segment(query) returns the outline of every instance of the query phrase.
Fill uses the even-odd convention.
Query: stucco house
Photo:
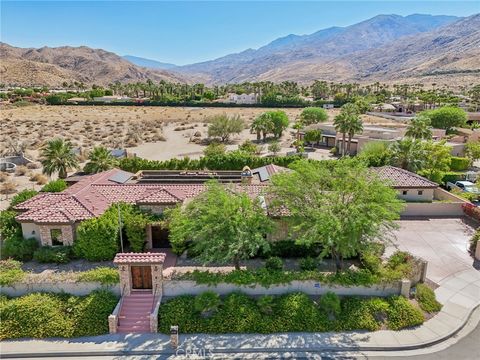
[[[246,94],[239,94],[231,93],[229,94],[228,95],[227,102],[238,104],[255,104],[259,102],[260,95],[254,93]]]

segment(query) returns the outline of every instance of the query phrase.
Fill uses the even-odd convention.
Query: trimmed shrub
[[[437,312],[441,310],[442,306],[436,299],[434,291],[425,284],[417,284],[416,288],[415,297],[421,309],[428,313]]]
[[[97,268],[82,272],[79,276],[78,280],[86,282],[99,282],[104,285],[114,285],[119,283],[119,276],[117,268],[105,267],[97,267]]]
[[[267,259],[265,263],[265,268],[270,269],[268,270],[278,271],[283,269],[283,262],[281,258],[277,257],[271,257]]]
[[[270,295],[263,295],[265,296],[260,297],[258,301],[257,300],[257,305],[260,311],[264,314],[272,314],[274,305],[274,297]]]
[[[43,263],[53,263],[62,264],[70,262],[73,257],[73,249],[69,246],[57,246],[53,247],[47,246],[43,246],[35,251],[33,255],[33,259],[38,262]]]
[[[8,286],[13,284],[22,280],[25,274],[25,273],[21,268],[22,263],[18,261],[10,259],[5,260],[0,260],[0,286]]]
[[[452,156],[451,158],[450,169],[453,171],[462,171],[466,170],[470,167],[471,163],[471,159],[464,157],[458,157]]]
[[[77,229],[77,238],[74,244],[74,252],[76,256],[92,261],[112,260],[119,249],[118,232],[118,220],[109,213],[106,212],[99,217],[86,220],[81,223]]]
[[[16,237],[22,237],[22,233],[21,226],[15,219],[17,213],[12,210],[4,210],[0,212],[0,238],[4,241],[11,238]]]
[[[389,302],[390,306],[387,313],[388,317],[387,323],[390,329],[394,330],[398,330],[415,326],[422,324],[424,320],[424,316],[421,310],[416,307],[405,298],[401,296],[395,296],[391,298],[390,297]]]
[[[328,292],[320,297],[318,304],[319,308],[326,313],[329,317],[330,318],[335,317],[339,315],[341,311],[341,305],[340,298],[335,293],[331,292]]]
[[[28,261],[32,259],[35,251],[38,247],[38,243],[36,239],[33,238],[29,239],[25,239],[21,236],[14,236],[5,240],[4,240],[2,248],[2,258],[12,258],[21,261]]]
[[[43,187],[41,190],[41,192],[61,192],[67,188],[67,184],[65,180],[61,179],[57,179],[59,180],[55,180],[51,181],[44,186]]]
[[[371,331],[379,330],[386,317],[386,312],[389,306],[387,300],[379,298],[364,299],[357,297],[349,297],[342,300],[341,305],[341,313],[337,316],[336,321],[335,330],[340,331],[349,331],[359,329],[363,329]]]
[[[306,245],[296,244],[294,240],[280,240],[271,242],[269,250],[265,253],[260,253],[260,256],[268,258],[268,257],[275,256],[282,258],[290,258],[305,257],[314,254],[316,255],[315,250]]]
[[[0,301],[0,308],[0,339],[8,339],[28,337],[39,338],[57,337],[90,336],[108,333],[108,316],[116,306],[118,298],[110,292],[103,290],[98,290],[85,297],[77,297],[64,294],[40,293],[35,293],[16,298]]]
[[[312,271],[317,269],[318,263],[317,258],[307,257],[300,260],[299,263],[300,268],[305,271]]]
[[[217,310],[220,304],[220,299],[219,295],[212,291],[207,291],[203,293],[196,296],[195,299],[194,307],[196,311],[205,314],[211,312],[213,312]]]

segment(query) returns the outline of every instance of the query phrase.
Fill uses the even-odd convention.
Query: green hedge
[[[25,273],[21,268],[22,263],[18,261],[10,259],[5,260],[0,260],[0,286],[8,286],[13,284],[22,280],[25,275]]]
[[[69,337],[90,336],[99,335],[108,333],[108,317],[114,309],[118,301],[117,297],[110,292],[103,290],[97,290],[87,296],[77,297],[64,294],[35,293],[16,298],[0,300],[0,339],[27,338]]]
[[[468,170],[469,166],[470,168],[471,161],[469,158],[463,157],[458,157],[452,156],[451,158],[450,169],[453,171],[463,171]]]
[[[3,241],[3,245],[1,250],[2,254],[2,258],[12,258],[16,260],[24,261],[28,261],[32,259],[35,251],[38,247],[38,242],[35,238],[28,239],[24,239],[21,235],[14,236]]]
[[[225,154],[221,154],[213,156],[203,157],[199,159],[191,159],[187,157],[182,159],[173,158],[165,161],[149,160],[137,157],[131,158],[124,158],[119,161],[119,166],[122,170],[135,173],[141,170],[200,170],[204,169],[219,170],[242,170],[244,166],[248,166],[253,169],[254,168],[261,167],[272,163],[279,166],[287,167],[293,162],[300,158],[296,156],[261,157],[239,151],[233,151]]]
[[[159,318],[159,331],[169,334],[171,325],[179,325],[180,333],[267,333],[290,332],[315,332],[361,330],[378,330],[383,326],[392,325],[397,329],[415,326],[424,321],[422,312],[406,299],[390,298],[391,299],[348,297],[342,299],[340,308],[336,314],[329,314],[307,295],[302,293],[293,293],[272,298],[268,307],[263,306],[261,301],[240,293],[232,293],[224,298],[216,311],[207,316],[202,315],[200,311],[195,310],[195,297],[189,295],[177,297],[168,301],[160,307]],[[400,311],[393,309],[398,303],[402,304]]]
[[[118,269],[114,268],[106,267],[99,267],[80,273],[78,280],[86,282],[99,282],[105,285],[114,285],[119,283],[119,278]]]
[[[68,246],[57,246],[53,247],[47,246],[43,246],[35,251],[33,255],[33,259],[38,262],[43,263],[51,263],[62,264],[70,262],[73,258],[73,252],[72,247]]]

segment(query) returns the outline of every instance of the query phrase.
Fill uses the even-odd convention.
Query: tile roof
[[[205,184],[134,184],[130,183],[120,184],[109,181],[116,173],[115,169],[109,171],[89,176],[84,178],[61,193],[42,193],[16,206],[15,209],[24,211],[15,218],[23,222],[31,221],[39,223],[68,223],[80,221],[101,215],[105,211],[114,203],[123,202],[134,204],[164,204],[168,205],[182,202],[187,199],[195,197],[205,189]],[[263,193],[265,186],[257,184],[253,185],[238,184],[226,185],[231,187],[236,191],[245,191],[252,197],[256,197]]]
[[[391,166],[384,166],[377,168],[371,168],[372,171],[376,173],[381,180],[388,181],[391,186],[395,188],[437,188],[438,184],[427,179],[421,176],[406,170],[399,168]]]
[[[165,253],[117,253],[115,257],[113,262],[116,264],[128,264],[149,263],[163,263],[165,259],[166,255]]]

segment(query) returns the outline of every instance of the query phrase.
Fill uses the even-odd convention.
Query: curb
[[[278,353],[319,353],[324,352],[333,353],[366,351],[373,352],[389,352],[415,350],[421,349],[437,345],[449,339],[454,336],[463,329],[475,311],[480,310],[480,304],[471,309],[461,325],[446,335],[438,339],[417,344],[411,345],[386,347],[376,346],[351,346],[349,347],[327,346],[311,348],[301,348],[297,347],[287,348],[248,348],[244,349],[226,348],[218,348],[210,351],[212,355],[227,354]],[[169,348],[160,350],[121,350],[89,351],[65,351],[42,353],[1,353],[1,358],[5,359],[24,358],[52,358],[85,357],[116,356],[133,356],[156,355],[177,355],[174,349]]]

